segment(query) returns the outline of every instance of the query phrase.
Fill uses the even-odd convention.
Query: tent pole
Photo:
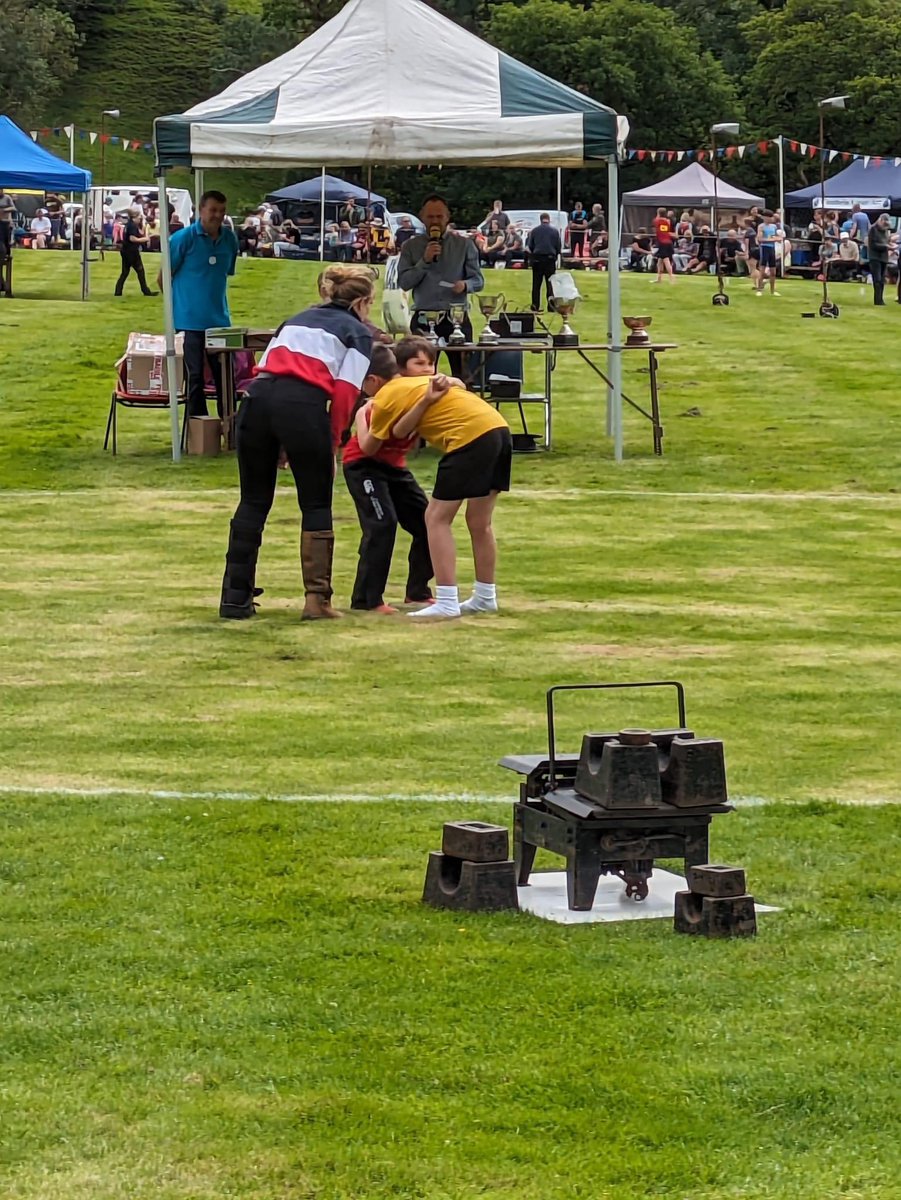
[[[784,153],[783,138],[780,134],[775,140],[778,150],[778,183],[780,220],[784,232],[785,229],[785,211],[784,206],[785,198],[784,175]],[[784,251],[780,254],[779,269],[779,275],[784,276]]]
[[[368,233],[367,236],[367,262],[371,264],[372,231],[371,218],[371,183],[372,169],[370,164],[367,168],[367,205],[366,216]]]
[[[608,395],[608,412],[614,440],[614,459],[622,462],[623,456],[622,368],[620,270],[619,258],[620,240],[620,208],[618,178],[618,153],[608,158],[608,202],[609,206],[608,229],[608,317],[610,336],[607,367],[611,385]]]
[[[89,256],[91,236],[91,223],[89,218],[90,192],[86,192],[82,194],[81,265],[81,297],[83,302],[88,299],[90,287],[89,272]],[[74,214],[73,216],[72,226],[74,232]]]
[[[74,145],[75,135],[75,129],[74,124],[68,126],[70,158],[70,165],[75,165],[75,149]],[[69,231],[70,249],[74,251],[75,247],[74,228],[74,213],[73,211],[69,224]],[[75,196],[75,192],[70,192],[70,204],[74,206]],[[84,207],[86,207],[86,195],[83,195]],[[84,223],[84,210],[83,212],[83,225]]]
[[[324,251],[325,215],[326,171],[325,164],[321,169],[320,217],[320,253],[319,258],[321,263],[325,262]]]
[[[562,208],[562,168],[558,167],[556,170],[556,208],[558,215]]]
[[[194,220],[199,219],[200,205],[200,199],[204,190],[204,173],[203,169],[194,169]],[[168,199],[166,196],[166,212],[168,215]]]
[[[161,269],[166,351],[166,385],[169,397],[172,455],[173,462],[179,462],[181,457],[181,437],[179,425],[177,365],[175,343],[168,206],[165,168],[158,168],[159,174],[157,180],[161,214],[160,231]]]

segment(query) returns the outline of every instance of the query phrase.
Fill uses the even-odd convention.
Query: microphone
[[[428,233],[429,241],[437,244],[440,246],[442,235],[441,227],[437,225],[433,225],[429,227]]]

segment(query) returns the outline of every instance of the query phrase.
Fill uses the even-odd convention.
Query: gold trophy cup
[[[478,294],[478,301],[481,313],[486,320],[486,324],[480,336],[480,342],[488,344],[497,343],[500,339],[499,335],[490,328],[490,318],[504,311],[506,307],[506,296],[502,293],[497,294]]]
[[[549,307],[563,319],[560,331],[552,336],[554,346],[578,346],[580,337],[570,326],[569,319],[573,314],[580,298],[580,294],[570,273],[566,272],[558,272],[551,276],[551,283],[553,294],[549,301]]]
[[[650,340],[648,330],[653,318],[649,316],[625,316],[622,321],[630,331],[625,344],[632,346],[639,346],[647,344]]]
[[[461,326],[466,314],[466,309],[465,305],[452,305],[449,310],[449,315],[453,325],[453,329],[448,339],[448,345],[460,346],[466,343],[466,336]]]

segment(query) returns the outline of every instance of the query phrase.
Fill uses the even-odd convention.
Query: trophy
[[[651,316],[625,316],[622,321],[630,331],[625,343],[630,346],[641,346],[647,344],[650,340],[647,328],[652,322]]]
[[[548,303],[552,311],[561,316],[563,322],[559,333],[553,335],[553,345],[558,346],[578,346],[580,336],[569,326],[569,319],[574,312],[578,301],[581,297],[569,272],[559,272],[551,276],[552,297]]]
[[[421,314],[428,322],[428,330],[424,334],[427,340],[436,345],[440,345],[440,339],[435,326],[444,318],[445,314],[443,311],[429,310],[422,310]]]
[[[465,305],[452,305],[449,310],[449,316],[453,324],[453,329],[448,339],[448,345],[460,346],[466,344],[466,336],[460,324],[466,316],[466,309]]]
[[[491,317],[504,311],[506,306],[506,298],[504,293],[498,294],[479,294],[478,301],[481,313],[486,318],[486,322],[490,322]],[[495,343],[500,340],[499,335],[490,328],[490,324],[486,323],[480,336],[480,342],[488,344]]]

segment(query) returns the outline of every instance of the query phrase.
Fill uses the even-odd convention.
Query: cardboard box
[[[126,364],[126,385],[129,393],[136,396],[164,398],[168,396],[165,360],[165,336],[131,332],[129,338],[126,353],[123,357]],[[177,334],[175,343],[178,390],[182,392],[184,376],[183,347],[184,334]],[[121,365],[123,358],[116,365]]]
[[[220,453],[221,435],[221,420],[217,417],[206,416],[189,418],[188,425],[187,450],[189,455],[216,456]]]

